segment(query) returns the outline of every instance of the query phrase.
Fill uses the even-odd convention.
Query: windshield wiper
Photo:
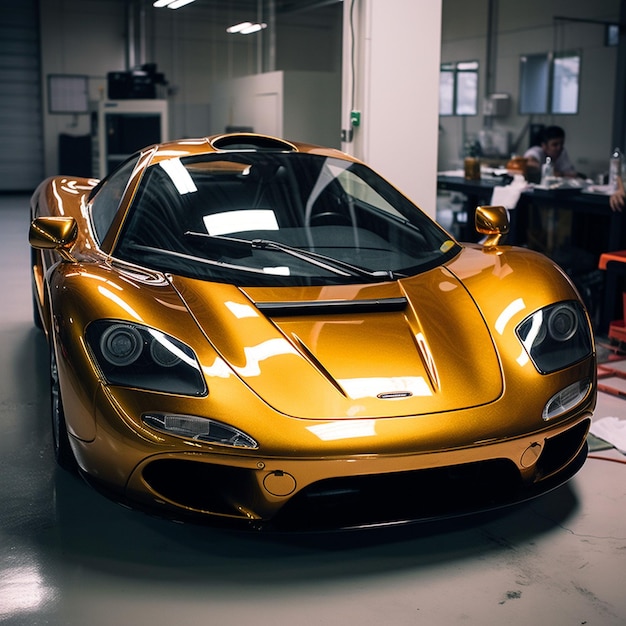
[[[258,249],[265,249],[276,250],[303,260],[312,264],[345,276],[356,276],[379,280],[383,279],[394,279],[393,271],[389,270],[372,271],[331,257],[310,251],[305,251],[273,240],[261,239],[255,239],[250,241],[252,248]]]
[[[204,238],[221,240],[246,245],[253,249],[264,250],[275,250],[289,255],[321,268],[332,273],[346,277],[355,276],[377,281],[384,280],[393,280],[397,277],[392,270],[385,270],[373,271],[324,255],[310,251],[306,251],[277,241],[265,239],[254,239],[250,240],[218,235],[211,235],[199,232],[187,231],[184,235]]]

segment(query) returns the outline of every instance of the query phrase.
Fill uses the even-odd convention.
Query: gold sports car
[[[501,245],[509,220],[501,207],[480,207],[475,220],[482,244],[460,244],[371,168],[339,151],[253,134],[226,135],[165,143],[141,150],[102,181],[58,176],[42,182],[32,197],[30,234],[35,318],[49,341],[53,440],[58,464],[72,468],[120,502],[170,518],[205,520],[272,530],[355,528],[431,519],[493,508],[530,498],[564,483],[580,468],[586,457],[586,437],[596,397],[595,349],[588,315],[569,279],[552,261],[530,250]]]

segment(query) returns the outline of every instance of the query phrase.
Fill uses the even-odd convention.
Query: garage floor
[[[29,279],[28,202],[26,197],[0,196],[0,282],[2,286],[0,327],[0,623],[12,625],[169,625],[228,624],[283,625],[476,624],[596,626],[626,624],[626,457],[613,449],[594,453],[577,476],[564,487],[533,501],[499,513],[439,524],[365,533],[284,537],[239,534],[158,520],[112,503],[54,465],[48,424],[47,349],[42,335],[33,328]],[[626,419],[626,400],[602,393],[595,417],[614,416]]]

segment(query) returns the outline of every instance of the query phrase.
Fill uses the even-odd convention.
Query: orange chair
[[[626,293],[622,293],[623,306],[621,319],[614,319],[616,310],[619,275],[626,274],[626,250],[620,250],[601,254],[598,267],[606,272],[604,304],[601,314],[601,328],[602,332],[608,329],[608,337],[611,342],[610,350],[614,352],[613,356],[609,356],[608,362],[598,364],[597,368],[598,380],[598,390],[626,399],[626,392],[622,386],[611,384],[611,380],[626,380],[626,371],[617,365],[618,360],[623,363],[626,343]],[[617,348],[613,343],[617,342]]]
[[[598,268],[606,271],[604,302],[601,314],[599,332],[602,334],[607,332],[609,337],[620,342],[626,343],[626,301],[623,310],[622,319],[614,319],[616,310],[618,286],[618,280],[620,275],[626,275],[626,250],[620,250],[616,251],[601,253]]]

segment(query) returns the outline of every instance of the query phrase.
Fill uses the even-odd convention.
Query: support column
[[[626,150],[626,121],[624,112],[626,107],[626,0],[620,0],[620,7],[619,18],[620,22],[619,41],[617,55],[615,90],[613,117],[612,142],[611,149],[616,146],[620,147],[622,150]]]
[[[342,115],[342,149],[365,161],[386,177],[433,218],[436,212],[436,185],[438,134],[438,114],[442,0],[344,0]]]

